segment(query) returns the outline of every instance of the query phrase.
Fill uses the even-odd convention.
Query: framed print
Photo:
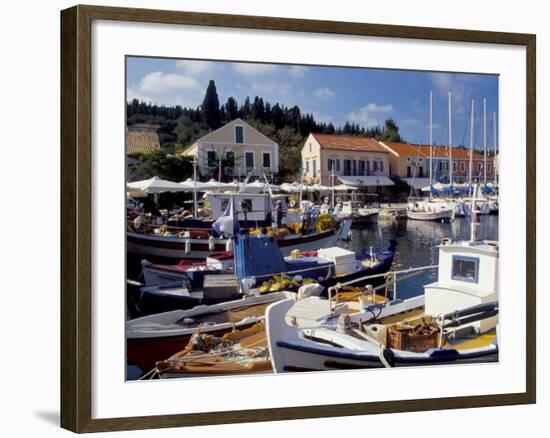
[[[534,403],[536,375],[535,192],[535,35],[90,6],[76,6],[61,12],[61,268],[61,427],[77,432],[154,428]]]

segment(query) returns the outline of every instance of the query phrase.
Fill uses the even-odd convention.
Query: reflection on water
[[[367,224],[360,229],[352,229],[352,241],[341,245],[357,252],[368,250],[370,246],[374,248],[387,248],[390,239],[394,239],[398,242],[392,270],[398,270],[419,266],[438,265],[438,246],[443,238],[450,238],[454,240],[470,240],[470,223],[469,218],[458,218],[451,223],[407,220],[393,221],[381,221],[377,224]],[[436,280],[436,270],[430,270],[398,283],[398,296],[405,299],[423,293],[423,285]],[[479,229],[479,238],[490,240],[498,240],[498,216],[481,216],[481,225]]]

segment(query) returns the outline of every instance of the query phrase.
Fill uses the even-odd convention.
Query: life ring
[[[336,203],[339,204],[342,202],[341,198],[339,197],[336,198]]]
[[[324,199],[324,203],[327,204],[330,202],[329,198],[327,195]]]
[[[215,247],[214,237],[212,236],[210,236],[208,245],[209,249],[210,252],[214,251]]]
[[[293,208],[296,206],[296,201],[293,199],[292,199],[289,204],[290,207]]]

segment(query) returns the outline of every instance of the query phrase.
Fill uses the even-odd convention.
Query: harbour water
[[[392,267],[393,271],[406,269],[412,267],[438,265],[438,246],[443,238],[449,238],[456,240],[470,240],[470,218],[460,217],[449,223],[442,223],[426,221],[401,220],[397,221],[380,221],[376,223],[363,225],[360,229],[352,229],[351,241],[341,244],[345,247],[357,252],[368,251],[371,246],[374,250],[388,248],[390,239],[395,239],[397,243],[396,253]],[[398,283],[398,297],[403,299],[419,295],[423,292],[423,285],[436,280],[437,271],[433,270],[423,271],[418,275]],[[481,225],[479,229],[479,235],[481,239],[492,240],[498,240],[498,215],[483,215],[481,219]]]
[[[365,224],[358,229],[354,228],[351,232],[351,240],[347,242],[342,242],[341,246],[357,252],[369,251],[370,246],[375,250],[388,248],[391,239],[396,240],[397,246],[391,271],[396,271],[414,267],[420,267],[438,264],[438,246],[445,237],[454,240],[470,240],[470,218],[456,218],[452,223],[444,223],[407,220],[387,221],[381,220],[377,223]],[[434,269],[423,271],[413,277],[398,281],[397,294],[398,298],[406,299],[423,293],[423,286],[436,280],[438,270]],[[499,217],[495,215],[481,216],[481,224],[479,230],[479,239],[498,240],[499,234]],[[131,380],[138,379],[144,372],[128,362],[126,379]],[[138,277],[139,270],[137,268],[132,274]],[[139,263],[135,262],[138,268]]]

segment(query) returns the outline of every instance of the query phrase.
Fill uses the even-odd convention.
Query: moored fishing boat
[[[153,263],[147,260],[141,260],[142,267],[143,279],[146,286],[170,284],[188,279],[193,287],[201,287],[204,275],[209,275],[221,273],[231,273],[235,267],[233,266],[234,258],[233,253],[225,251],[220,253],[215,253],[209,256],[205,260],[199,261],[192,261],[184,259],[180,260],[177,264],[170,265]]]
[[[396,242],[392,239],[387,250],[379,251],[370,250],[360,254],[338,247],[327,247],[311,252],[294,251],[290,257],[283,257],[277,246],[277,242],[271,236],[253,235],[241,235],[237,236],[235,243],[235,274],[240,278],[245,293],[252,289],[258,288],[260,292],[283,290],[297,290],[307,279],[317,282],[324,287],[329,287],[339,282],[345,282],[371,275],[381,274],[390,270],[394,257]]]
[[[435,221],[450,221],[454,219],[455,211],[454,209],[443,204],[426,202],[417,202],[410,203],[407,212],[407,218],[412,220]]]
[[[127,360],[145,371],[154,368],[156,361],[168,358],[185,347],[193,334],[197,332],[218,335],[228,332],[236,328],[244,328],[249,327],[264,319],[265,310],[268,305],[276,301],[290,297],[289,293],[283,292],[279,292],[258,296],[246,296],[240,299],[212,305],[201,305],[188,310],[176,310],[142,317],[126,321]]]
[[[459,242],[444,241],[439,250],[438,280],[425,286],[423,296],[402,300],[396,298],[381,305],[367,306],[364,312],[336,316],[332,313],[328,314],[323,323],[315,327],[298,327],[288,323],[286,314],[296,304],[290,299],[269,306],[266,312],[266,325],[271,356],[275,372],[342,369],[479,362],[498,361],[497,323],[498,313],[498,242],[478,241],[476,235],[478,208],[472,226],[472,240]]]
[[[127,252],[141,256],[162,259],[182,259],[203,260],[210,255],[221,252],[232,250],[232,239],[224,237],[214,237],[206,230],[199,231],[186,231],[179,233],[167,235],[159,235],[127,232]],[[347,237],[351,221],[344,220],[338,223],[335,227],[305,234],[299,233],[288,233],[279,232],[274,234],[279,247],[284,255],[289,255],[293,249],[300,249],[306,251],[334,245],[340,240]]]

